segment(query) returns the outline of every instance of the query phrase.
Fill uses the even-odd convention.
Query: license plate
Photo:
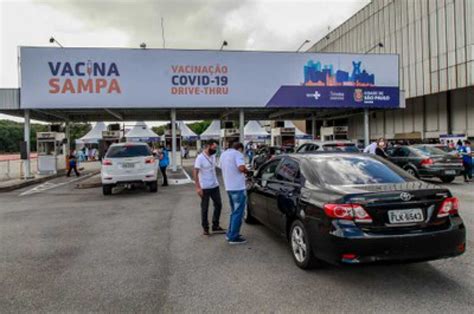
[[[122,168],[128,168],[126,169],[133,168],[134,168],[134,163],[122,163]]]
[[[389,222],[392,224],[401,224],[418,222],[422,222],[424,220],[422,211],[419,207],[414,209],[400,210],[392,210],[388,211]]]
[[[455,175],[456,173],[456,171],[454,170],[446,170],[445,173],[447,175]]]

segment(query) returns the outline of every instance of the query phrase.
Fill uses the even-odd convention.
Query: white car
[[[143,183],[149,187],[150,192],[157,192],[158,185],[157,180],[158,163],[148,145],[144,143],[120,143],[111,145],[102,161],[101,174],[101,178],[104,195],[110,195],[114,186],[138,183]]]
[[[309,152],[324,151],[332,151],[355,152],[359,152],[359,150],[355,144],[349,141],[344,140],[334,141],[314,141],[308,142],[304,144],[297,148],[296,152],[299,153]]]

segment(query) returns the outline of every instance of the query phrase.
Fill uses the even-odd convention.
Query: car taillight
[[[151,164],[155,163],[155,158],[153,157],[149,157],[151,158],[146,158],[145,161],[146,164]]]
[[[443,201],[438,211],[437,217],[440,218],[446,217],[450,215],[456,214],[458,213],[459,203],[458,199],[455,197],[448,197],[443,200]]]
[[[110,166],[112,165],[112,161],[110,160],[105,159],[102,161],[102,165],[106,166]]]
[[[358,204],[325,204],[324,207],[325,214],[329,217],[338,219],[351,220],[361,223],[372,223],[372,219],[362,206]]]
[[[421,162],[421,166],[426,166],[433,165],[434,162],[433,161],[431,158],[426,158],[428,159],[423,159]]]

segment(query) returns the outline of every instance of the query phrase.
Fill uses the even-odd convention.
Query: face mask
[[[216,153],[216,149],[210,149],[208,150],[209,154],[210,155],[214,155]]]

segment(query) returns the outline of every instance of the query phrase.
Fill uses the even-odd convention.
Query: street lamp
[[[299,47],[296,51],[297,52],[299,52],[302,48],[302,47],[308,43],[310,43],[310,40],[306,39]]]
[[[54,37],[50,37],[49,42],[53,44],[54,43],[56,43],[59,47],[64,48],[61,44],[61,43],[57,41]]]
[[[224,46],[228,46],[228,42],[225,40],[224,40],[221,45],[220,49],[218,49],[222,51],[224,47]]]
[[[378,43],[371,48],[367,51],[364,53],[367,54],[371,52],[371,51],[378,47],[381,48],[385,47],[384,46],[382,42],[380,42]]]
[[[142,49],[146,49],[147,46],[146,43],[145,44],[144,42],[140,44],[140,48]]]

